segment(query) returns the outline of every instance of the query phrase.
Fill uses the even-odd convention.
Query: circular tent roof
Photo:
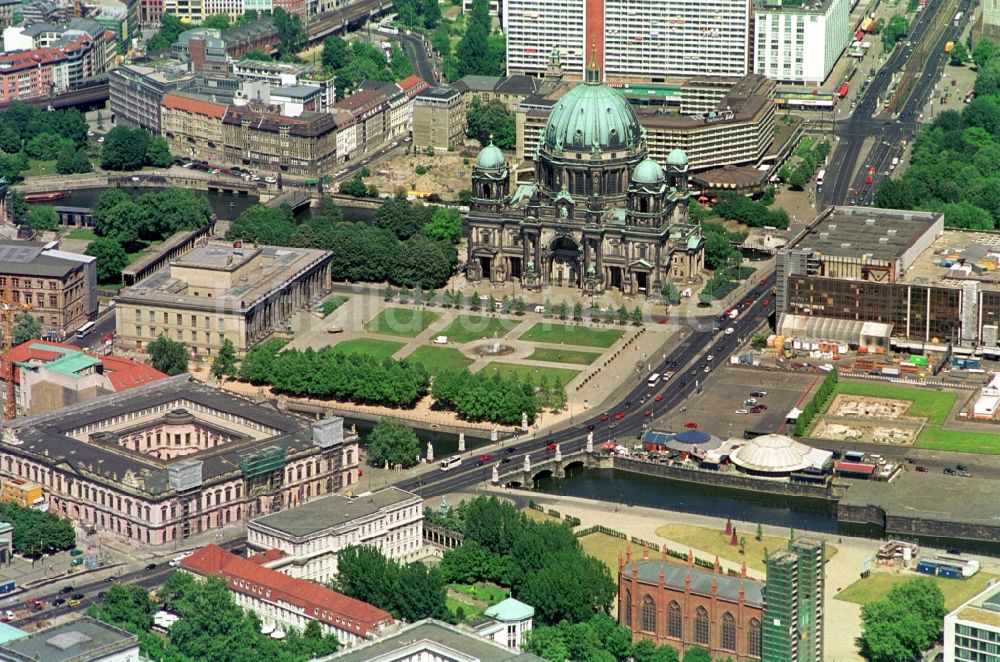
[[[753,439],[730,456],[730,460],[736,465],[741,468],[756,472],[767,473],[786,473],[803,470],[813,464],[805,458],[813,449],[787,436],[774,434],[767,434]]]
[[[689,453],[694,451],[703,452],[717,449],[723,444],[723,440],[703,431],[690,429],[677,433],[660,432],[655,430],[647,431],[643,436],[643,442],[653,444],[676,451]]]
[[[639,147],[642,131],[634,111],[624,96],[602,83],[596,77],[590,76],[586,82],[579,84],[567,93],[553,108],[543,133],[545,148],[578,152],[600,152],[630,150]]]
[[[655,161],[648,157],[638,164],[632,175],[632,180],[639,183],[648,184],[659,184],[665,180],[665,175],[661,166]]]
[[[505,164],[504,157],[500,149],[491,142],[479,152],[476,162],[476,166],[481,168],[492,169],[502,168]]]
[[[670,151],[667,157],[667,164],[673,166],[685,166],[689,163],[686,153],[682,150],[678,148],[675,148]]]

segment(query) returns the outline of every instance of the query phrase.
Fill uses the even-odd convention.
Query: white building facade
[[[852,32],[850,20],[850,0],[810,0],[800,7],[784,7],[762,3],[754,8],[755,41],[754,72],[783,83],[822,84],[830,73],[841,54],[850,43]]]
[[[944,662],[1000,662],[1000,583],[994,582],[990,586],[946,615],[944,619]]]
[[[420,496],[395,488],[387,488],[377,492],[352,498],[344,497],[317,499],[296,508],[253,520],[248,524],[247,541],[250,549],[263,551],[278,549],[285,555],[265,565],[294,577],[324,583],[334,578],[337,572],[337,554],[347,547],[366,545],[375,547],[388,558],[406,562],[417,556],[423,545],[423,513]]]
[[[750,64],[750,0],[662,0],[652,3],[641,0],[507,0],[504,12],[504,26],[507,39],[507,74],[544,75],[552,49],[558,50],[563,68],[568,76],[582,78],[593,47],[606,80],[661,82],[670,77],[707,76],[741,76],[748,73]]]

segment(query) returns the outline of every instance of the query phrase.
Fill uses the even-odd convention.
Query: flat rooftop
[[[788,248],[807,248],[826,256],[853,258],[869,255],[872,261],[894,261],[900,259],[906,251],[941,219],[941,214],[860,207],[830,207],[804,229],[789,243]]]
[[[270,528],[292,537],[302,538],[321,531],[338,527],[355,520],[372,515],[385,508],[413,499],[420,499],[416,495],[395,487],[390,487],[370,494],[350,498],[340,495],[333,495],[311,501],[298,507],[264,516],[251,521],[249,526]]]
[[[103,659],[112,657],[114,653],[120,653],[138,647],[138,639],[135,635],[90,618],[84,618],[79,620],[39,631],[26,637],[14,640],[0,646],[0,659],[29,662],[37,660],[48,662],[67,662],[80,660]]]
[[[983,290],[1000,291],[1000,233],[959,230],[945,230],[914,262],[907,270],[899,282],[924,285],[939,285],[959,287],[966,281],[977,281]]]
[[[1000,481],[973,477],[960,479],[942,474],[929,473],[904,472],[891,483],[876,481],[864,481],[852,482],[846,494],[838,504],[848,506],[876,506],[885,511],[887,517],[900,517],[952,523],[994,527],[1000,526],[1000,512],[995,505],[1000,502]]]

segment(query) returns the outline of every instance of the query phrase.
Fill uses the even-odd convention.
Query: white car
[[[6,618],[11,619],[17,618],[14,612],[10,610],[6,610],[4,614]]]
[[[706,356],[706,360],[709,361],[713,361],[714,359],[714,355],[710,354]]]
[[[736,414],[745,415],[749,413],[747,409],[738,409],[734,411]]]
[[[735,331],[734,327],[727,327],[725,330],[725,335],[730,335],[734,333]]]
[[[105,140],[104,136],[102,136],[98,138],[98,143],[102,144],[106,141]]]
[[[268,177],[263,178],[265,182],[271,184],[276,184],[277,182],[276,178],[268,176]]]

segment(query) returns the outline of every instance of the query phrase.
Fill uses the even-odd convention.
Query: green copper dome
[[[505,164],[504,157],[500,149],[491,142],[479,152],[476,162],[476,166],[481,168],[492,169],[502,168]]]
[[[655,161],[648,157],[638,164],[632,175],[632,180],[639,183],[648,184],[657,184],[665,181],[665,175],[661,166]]]
[[[678,148],[671,150],[667,158],[667,164],[670,166],[688,166],[688,158],[685,152]]]
[[[544,133],[544,146],[550,149],[580,152],[601,152],[633,149],[638,146],[642,135],[638,120],[630,105],[621,94],[603,84],[596,77],[588,76],[587,82],[578,85],[566,94],[554,107],[549,117]]]

